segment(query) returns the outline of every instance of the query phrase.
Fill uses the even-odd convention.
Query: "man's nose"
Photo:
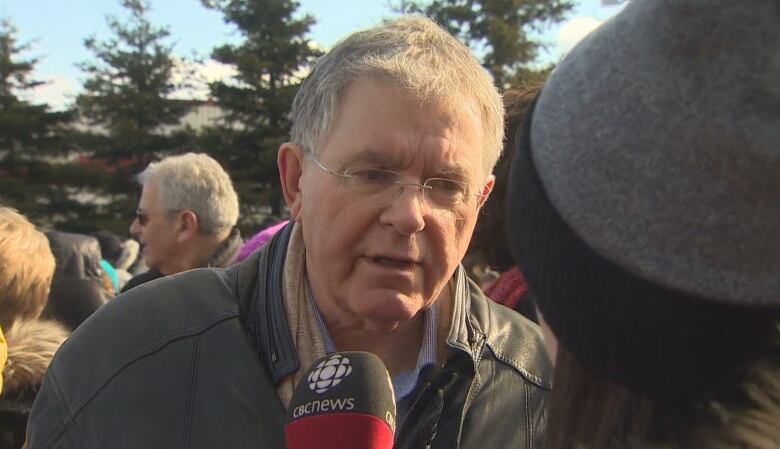
[[[138,219],[137,217],[132,220],[129,230],[129,231],[132,236],[138,236],[140,233],[140,224],[138,223]]]
[[[425,226],[425,210],[426,206],[423,194],[423,186],[411,183],[398,184],[398,192],[393,202],[387,206],[380,217],[385,223],[393,225],[401,234],[410,235],[423,230]]]

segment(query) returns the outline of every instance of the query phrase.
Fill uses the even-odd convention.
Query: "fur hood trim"
[[[69,336],[69,332],[61,325],[54,321],[42,320],[34,320],[32,321],[18,321],[5,331],[8,348],[8,359],[3,371],[3,395],[12,393],[20,388],[32,386],[37,387],[42,383],[45,373],[56,351]]]

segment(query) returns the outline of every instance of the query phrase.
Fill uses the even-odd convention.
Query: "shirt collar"
[[[404,400],[415,390],[425,369],[431,366],[435,366],[436,360],[436,341],[438,325],[438,307],[436,303],[424,311],[424,319],[423,340],[414,370],[401,372],[391,378],[397,402]],[[310,288],[308,281],[306,279],[306,287],[308,291],[308,297],[311,302],[315,315],[316,322],[324,341],[326,354],[330,354],[337,351],[322,317]]]

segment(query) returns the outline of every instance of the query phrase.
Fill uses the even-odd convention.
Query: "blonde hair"
[[[469,106],[481,120],[483,135],[483,167],[486,174],[490,173],[501,153],[504,135],[504,110],[501,97],[488,73],[473,56],[468,48],[432,21],[423,17],[407,16],[380,26],[352,34],[316,62],[312,72],[303,82],[292,104],[292,141],[315,154],[328,136],[335,121],[340,99],[350,82],[360,79],[373,79],[388,80],[415,94],[422,102],[433,102],[454,110]]]
[[[11,208],[0,207],[0,326],[8,330],[17,319],[38,319],[47,301],[55,267],[55,261],[47,237],[23,216]]]

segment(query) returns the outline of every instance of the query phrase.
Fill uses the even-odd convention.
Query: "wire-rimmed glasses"
[[[472,194],[467,183],[451,179],[434,177],[426,179],[423,184],[404,182],[402,173],[380,168],[368,168],[348,169],[341,173],[332,170],[323,165],[310,151],[308,154],[319,168],[327,173],[339,178],[344,186],[369,198],[374,205],[380,207],[386,207],[393,203],[401,194],[406,187],[415,187],[421,195],[424,203],[433,209],[460,212],[469,205],[471,198],[483,196],[479,194]]]

